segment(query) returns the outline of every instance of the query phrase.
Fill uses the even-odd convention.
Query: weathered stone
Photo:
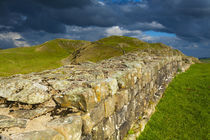
[[[71,85],[72,81],[64,80],[59,80],[55,79],[53,80],[49,80],[48,83],[52,85],[53,89],[58,91],[61,90],[59,91],[64,91],[69,88],[71,87]]]
[[[109,138],[106,139],[111,140],[119,140],[119,136],[118,136],[116,131],[118,130],[116,130]]]
[[[133,100],[128,104],[127,109],[125,119],[130,122],[133,122],[131,121],[135,120],[135,101]]]
[[[93,140],[104,140],[104,129],[103,122],[99,123],[96,127],[94,127],[92,132]]]
[[[72,117],[61,118],[50,121],[47,125],[47,127],[48,127],[52,129],[53,129],[58,132],[63,136],[65,140],[79,140],[81,139],[82,131],[82,121],[80,116],[70,116]]]
[[[89,109],[95,106],[96,102],[96,98],[92,90],[90,89],[83,89],[79,88],[77,89],[72,89],[71,91],[67,91],[62,95],[58,95],[54,97],[54,100],[62,107],[66,108],[70,108],[74,107],[78,109],[86,112]]]
[[[38,109],[30,110],[16,110],[10,113],[10,115],[11,115],[16,118],[31,119],[32,119],[39,116],[49,112],[53,110],[55,108],[36,108]]]
[[[115,98],[116,102],[116,111],[118,111],[123,108],[123,106],[127,104],[128,102],[128,94],[132,94],[127,92],[129,91],[127,90],[123,90],[121,91],[120,91],[116,94],[114,98]]]
[[[109,90],[111,95],[117,94],[116,93],[119,87],[118,86],[117,80],[113,78],[109,78],[105,80],[107,81],[106,82],[108,85]]]
[[[115,105],[116,101],[114,100],[117,98],[109,97],[105,100],[104,104],[105,106],[105,117],[108,117],[112,115],[110,114],[113,114],[115,110]]]
[[[23,119],[18,119],[7,117],[5,117],[1,116],[0,123],[0,128],[5,128],[18,127],[22,128],[26,127],[27,120]]]
[[[90,133],[91,134],[83,135],[81,140],[92,140],[93,138],[92,139],[92,134]]]
[[[91,87],[94,89],[95,95],[95,101],[98,102],[99,102],[104,99],[109,95],[109,88],[107,83],[106,85],[106,81],[95,81],[97,82],[90,83]]]
[[[117,125],[119,126],[123,124],[125,122],[126,118],[127,106],[124,106],[121,111],[116,114],[117,120]]]
[[[92,129],[95,124],[94,120],[91,119],[90,114],[91,113],[86,113],[86,114],[82,116],[83,126],[83,133],[87,135],[90,133],[91,133]]]
[[[105,139],[111,136],[115,131],[115,123],[116,119],[114,114],[113,116],[111,116],[106,119],[105,118],[104,125],[104,137]]]
[[[97,107],[90,111],[90,114],[91,120],[95,122],[95,124],[99,123],[101,120],[102,122],[102,120],[105,116],[104,102],[101,102]]]
[[[47,129],[49,130],[35,131],[29,132],[17,134],[12,135],[11,138],[11,139],[16,140],[68,140],[66,139],[65,138],[65,137],[57,132],[58,131]]]
[[[3,140],[13,140],[8,136],[0,134],[0,139]]]
[[[0,120],[8,119],[12,118],[11,117],[3,115],[0,115]]]
[[[15,77],[13,78],[5,78],[1,79],[0,86],[0,97],[6,98],[9,101],[16,101],[31,104],[35,104],[42,103],[50,99],[51,98],[51,94],[48,93],[49,88],[45,85],[42,82],[42,81],[35,78],[36,79],[30,79],[22,77]]]
[[[56,104],[54,100],[52,99],[49,100],[39,105],[40,108],[55,108],[56,106]]]
[[[0,105],[4,104],[5,103],[5,99],[1,98],[0,99]]]
[[[119,129],[120,135],[120,139],[122,140],[126,135],[130,128],[130,123],[126,121],[127,122],[125,122],[121,125]]]
[[[126,83],[124,73],[125,75],[125,72],[119,71],[117,72],[113,74],[112,73],[112,77],[115,77],[117,79],[118,85],[120,89],[126,88]]]

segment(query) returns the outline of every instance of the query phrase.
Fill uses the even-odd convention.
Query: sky
[[[180,50],[187,55],[198,57],[210,57],[210,0],[0,0],[0,48],[4,49],[25,46],[29,46],[43,43],[56,38],[62,38],[84,40],[94,41],[107,36],[116,35],[120,35],[134,37],[147,42],[161,42]]]

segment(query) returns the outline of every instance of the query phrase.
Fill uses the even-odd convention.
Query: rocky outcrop
[[[177,73],[186,70],[193,63],[191,59],[182,55],[181,53],[153,54],[137,51],[102,61],[98,63],[87,62],[76,65],[66,65],[54,70],[48,70],[41,72],[0,78],[0,125],[1,137],[5,139],[23,140],[54,139],[68,140],[111,139],[123,139],[127,134],[131,127],[140,132],[144,127],[149,118],[154,111],[155,106],[158,102],[168,84]]]

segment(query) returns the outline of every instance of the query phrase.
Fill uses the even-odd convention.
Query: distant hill
[[[29,47],[23,47],[15,48],[0,50],[0,76],[9,76],[14,74],[36,72],[44,70],[56,68],[61,66],[65,64],[75,63],[79,63],[87,61],[97,62],[106,59],[116,56],[122,55],[129,52],[134,51],[143,51],[151,53],[157,53],[163,55],[170,52],[172,56],[174,52],[175,53],[179,53],[183,55],[180,51],[171,49],[171,48],[161,43],[152,43],[152,44],[141,41],[135,38],[120,36],[109,36],[111,37],[104,38],[94,42],[84,41],[80,40],[58,39],[48,41],[40,45],[33,46]]]
[[[210,58],[206,57],[204,58],[199,58],[200,61],[206,63],[210,63]]]

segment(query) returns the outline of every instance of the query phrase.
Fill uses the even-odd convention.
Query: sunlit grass
[[[0,51],[0,76],[9,76],[15,74],[21,74],[33,72],[38,72],[43,70],[56,68],[62,65],[61,60],[65,58],[71,54],[75,50],[77,46],[80,46],[79,42],[80,43],[84,41],[76,41],[61,39],[57,39],[45,43],[43,44],[31,47],[24,47],[1,50]]]
[[[156,111],[148,123],[145,129],[141,135],[137,140],[205,140],[210,139],[209,132],[209,110],[210,78],[210,64],[205,63],[201,64],[196,64],[192,65],[188,71],[177,76],[172,81],[164,94],[164,96],[156,107]]]

